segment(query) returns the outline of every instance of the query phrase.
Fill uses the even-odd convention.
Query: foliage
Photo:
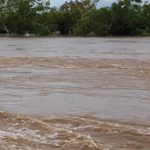
[[[117,35],[121,36],[121,35],[125,36],[132,35],[150,35],[150,4],[146,1],[142,6],[141,0],[119,0],[111,5],[111,7],[97,8],[96,6],[99,0],[78,0],[66,2],[59,8],[51,8],[49,0],[0,0],[0,34],[19,35],[24,35],[28,33],[31,34],[44,36],[47,35],[53,35],[57,33],[64,35],[90,36],[102,36]]]

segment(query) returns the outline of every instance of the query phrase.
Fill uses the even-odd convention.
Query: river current
[[[140,38],[125,38],[0,38],[0,111],[0,149],[5,150],[13,149],[30,150],[28,149],[51,150],[55,149],[64,150],[139,150],[150,150],[150,56],[150,38],[146,37]]]

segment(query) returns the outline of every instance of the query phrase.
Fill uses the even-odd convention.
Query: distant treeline
[[[144,4],[139,0],[119,0],[111,5],[110,7],[101,8],[97,8],[96,6],[99,0],[78,0],[66,2],[58,8],[50,6],[50,1],[42,0],[0,0],[0,35],[11,35],[15,36],[22,35],[33,35],[37,36],[58,35],[84,36],[146,36],[150,36],[150,3],[146,2]]]

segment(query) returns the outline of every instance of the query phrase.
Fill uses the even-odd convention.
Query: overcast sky
[[[102,7],[106,6],[110,6],[112,2],[115,2],[117,0],[100,0],[99,5],[100,6]],[[57,7],[61,5],[66,1],[71,1],[69,0],[50,0],[51,2],[52,7],[53,6],[57,6]],[[149,1],[150,3],[150,0],[146,0]],[[144,1],[145,0],[143,0],[143,1]]]

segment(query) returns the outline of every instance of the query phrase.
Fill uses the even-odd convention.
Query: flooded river
[[[100,150],[150,150],[150,38],[145,38],[0,38],[0,111],[0,147],[1,150],[14,150],[18,149],[25,150]]]

